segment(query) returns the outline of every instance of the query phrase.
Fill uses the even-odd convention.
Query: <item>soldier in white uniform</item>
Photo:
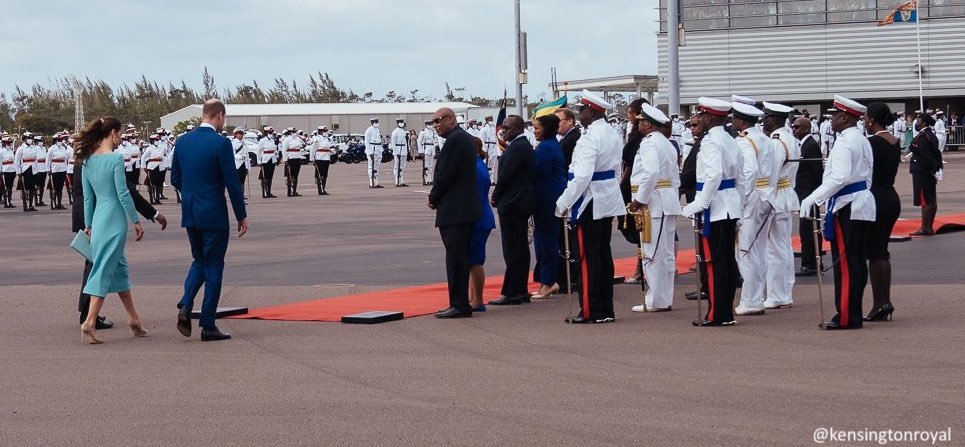
[[[40,135],[34,135],[34,145],[37,157],[36,160],[34,175],[36,193],[35,196],[35,202],[36,206],[48,206],[44,199],[44,195],[48,180],[47,151],[43,144],[43,137]]]
[[[271,191],[272,184],[275,167],[278,161],[278,147],[275,138],[275,132],[273,128],[269,126],[265,126],[263,136],[259,142],[257,159],[260,166],[260,171],[259,178],[261,185],[263,198],[277,198]]]
[[[149,136],[150,145],[145,149],[142,155],[142,163],[148,185],[149,199],[152,205],[160,204],[165,172],[165,163],[164,146],[161,145],[161,137],[155,133]]]
[[[394,161],[393,168],[393,174],[396,187],[407,187],[404,181],[404,171],[408,160],[408,144],[407,133],[405,129],[405,123],[403,119],[397,119],[397,127],[391,132],[391,147]]]
[[[805,218],[813,217],[813,206],[827,203],[827,213],[824,217],[824,236],[832,245],[831,253],[834,271],[836,315],[828,322],[823,322],[820,327],[827,330],[857,329],[862,327],[862,298],[868,277],[866,239],[871,230],[871,223],[876,219],[876,202],[869,189],[872,178],[873,155],[870,142],[856,126],[857,120],[865,114],[866,107],[857,102],[835,94],[832,121],[832,129],[839,134],[828,157],[821,185],[810,195],[801,201],[800,215]]]
[[[613,308],[613,279],[614,268],[610,244],[613,217],[625,214],[626,209],[619,187],[619,178],[617,174],[622,165],[622,137],[606,122],[606,110],[613,107],[600,97],[584,90],[578,119],[585,129],[574,150],[566,187],[556,203],[556,216],[568,219],[570,224],[575,224],[578,243],[579,259],[583,275],[580,288],[580,315],[568,317],[566,321],[573,324],[611,322],[615,320]]]
[[[155,189],[155,197],[159,200],[169,200],[164,194],[163,188],[168,171],[171,165],[173,145],[168,142],[166,129],[162,128],[157,128],[155,132],[157,136],[156,142],[154,142],[155,147],[160,150],[162,160],[155,175],[160,181],[158,184],[153,178],[151,182]],[[188,127],[190,132],[191,126]],[[155,168],[150,171],[154,172]],[[156,158],[156,152],[154,158]]]
[[[140,154],[140,149],[135,146],[131,140],[135,138],[133,134],[125,134],[121,136],[122,141],[116,152],[122,154],[124,161],[126,182],[132,186],[138,185],[140,168],[139,163]],[[136,153],[137,158],[134,157]]]
[[[47,163],[47,168],[51,176],[52,191],[51,189],[52,200],[51,205],[52,209],[57,209],[62,210],[67,208],[62,204],[63,194],[63,190],[65,185],[69,158],[71,150],[64,143],[68,135],[62,133],[54,136],[54,143],[48,152]]]
[[[538,145],[538,141],[536,140],[534,128],[532,121],[526,121],[525,126],[524,133],[526,137],[530,142],[533,147],[535,147]]]
[[[659,312],[671,310],[676,270],[676,264],[674,244],[676,229],[675,217],[680,214],[679,189],[680,180],[677,159],[677,151],[660,130],[671,120],[658,109],[644,102],[639,117],[639,132],[645,135],[635,156],[630,178],[632,199],[629,209],[635,213],[644,208],[649,210],[650,222],[645,222],[650,231],[644,231],[644,236],[650,239],[641,241],[642,259],[642,268],[648,287],[644,305],[632,306],[632,312]]]
[[[315,176],[318,195],[329,195],[326,190],[329,168],[331,163],[332,145],[329,129],[325,126],[318,127],[317,133],[313,139],[311,147],[311,160],[315,166]]]
[[[484,119],[485,123],[480,130],[479,138],[483,141],[483,149],[487,155],[487,166],[490,172],[491,179],[496,179],[498,174],[497,169],[497,164],[499,153],[496,129],[494,125],[492,116],[486,116]]]
[[[419,148],[418,150],[423,158],[423,168],[422,173],[423,181],[423,185],[432,185],[434,163],[436,154],[436,146],[437,136],[432,126],[432,120],[425,120],[425,128],[420,132],[417,140]]]
[[[284,156],[287,191],[287,197],[299,197],[301,196],[297,191],[298,180],[302,163],[304,159],[303,150],[305,143],[302,139],[301,135],[295,132],[294,128],[289,128],[289,134],[287,139],[282,139],[282,147],[284,147],[283,158]]]
[[[773,210],[766,229],[766,298],[763,304],[765,309],[780,309],[789,307],[794,303],[792,294],[795,281],[793,250],[791,244],[793,212],[799,209],[800,203],[794,189],[799,163],[791,161],[801,158],[800,144],[791,132],[781,125],[791,114],[793,108],[780,104],[764,102],[764,113],[763,126],[765,134],[770,135],[773,161],[771,184],[775,185],[772,202]]]
[[[708,283],[708,310],[706,316],[693,322],[694,326],[704,327],[734,325],[733,302],[739,273],[735,256],[735,241],[737,221],[742,214],[741,195],[736,187],[737,179],[740,175],[743,164],[741,152],[737,142],[724,128],[732,104],[713,98],[701,97],[698,101],[699,119],[702,128],[708,129],[702,139],[696,162],[697,193],[694,200],[681,211],[681,215],[699,221],[698,245],[703,262],[698,266],[701,270],[701,278]]]
[[[15,152],[13,144],[13,138],[5,133],[0,138],[0,174],[3,188],[0,197],[0,202],[2,202],[4,208],[12,208],[16,207],[12,203],[12,196],[15,185],[17,170],[15,164]]]
[[[243,188],[246,188],[246,196],[251,194],[246,187],[246,181],[250,168],[250,160],[248,156],[248,144],[244,139],[245,133],[245,129],[237,126],[233,131],[231,142],[234,155],[235,166],[238,176]]]
[[[382,155],[383,150],[382,141],[382,135],[379,129],[379,120],[375,118],[370,119],[371,125],[367,128],[364,135],[365,141],[365,152],[367,160],[367,170],[369,181],[369,188],[383,188],[379,185],[378,174],[378,170]]]
[[[943,153],[945,151],[947,142],[948,135],[946,131],[947,127],[944,118],[944,111],[938,110],[936,113],[934,131],[938,140],[938,145],[939,151]]]
[[[682,148],[684,145],[684,133],[686,128],[682,120],[676,113],[670,116],[672,120],[671,131],[671,139],[677,142],[677,146]]]
[[[820,125],[821,133],[821,146],[824,157],[827,157],[830,149],[833,145],[837,134],[832,130],[831,123],[831,115],[825,113],[824,118]]]
[[[746,102],[732,102],[733,113],[732,128],[739,133],[735,139],[740,151],[742,162],[741,172],[737,180],[737,188],[741,195],[742,214],[738,225],[736,260],[743,281],[740,302],[735,311],[737,316],[764,314],[766,263],[766,230],[772,211],[773,191],[774,185],[770,182],[774,171],[774,160],[770,141],[757,124],[764,113],[752,105],[745,103],[754,101],[747,98]]]
[[[66,145],[68,149],[68,156],[66,178],[66,185],[68,193],[67,195],[69,204],[73,204],[73,196],[74,174],[74,167],[75,157],[73,148],[74,140],[70,137],[68,132],[65,136]],[[78,177],[77,181],[81,181]]]
[[[37,157],[37,150],[33,143],[33,136],[30,132],[25,132],[22,137],[23,143],[17,149],[15,153],[15,170],[19,177],[19,188],[21,191],[21,198],[23,202],[23,212],[29,212],[36,211],[34,204],[36,192],[35,176]]]

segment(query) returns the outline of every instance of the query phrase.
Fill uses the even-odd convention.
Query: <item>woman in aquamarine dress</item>
[[[93,344],[103,343],[95,335],[96,319],[107,293],[117,293],[128,315],[128,324],[134,337],[147,336],[133,303],[127,260],[124,252],[128,222],[133,223],[137,242],[143,237],[143,230],[138,220],[132,199],[126,185],[123,155],[114,152],[121,140],[121,123],[112,116],[92,120],[80,134],[75,143],[76,161],[84,163],[82,179],[85,219],[85,232],[90,238],[93,265],[83,292],[92,296],[87,320],[81,326],[82,338]]]

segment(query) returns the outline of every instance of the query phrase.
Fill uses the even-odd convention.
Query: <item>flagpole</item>
[[[918,69],[919,96],[921,113],[924,113],[925,110],[923,98],[923,85],[922,76],[923,69],[921,55],[921,47],[920,24],[922,18],[920,14],[920,10],[917,1],[915,5],[916,9],[916,18],[915,22],[916,24],[917,46]]]

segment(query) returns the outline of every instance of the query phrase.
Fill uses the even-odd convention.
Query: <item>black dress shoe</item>
[[[110,329],[114,326],[113,322],[106,319],[106,317],[98,316],[95,326],[96,330]]]
[[[565,322],[571,324],[598,324],[614,322],[616,318],[612,317],[592,318],[583,318],[581,314],[576,316],[572,316],[565,319]]]
[[[862,327],[861,325],[847,326],[840,325],[838,322],[830,321],[819,324],[819,328],[826,330],[844,330],[859,329]]]
[[[803,267],[795,273],[796,278],[797,277],[803,277],[814,276],[818,273],[815,269],[808,267]]]
[[[697,300],[698,292],[694,291],[695,292],[689,292],[685,293],[685,298],[688,300]],[[705,292],[701,292],[700,295],[700,299],[703,300],[708,300],[708,294]]]
[[[497,299],[489,301],[487,304],[494,305],[519,305],[524,303],[528,303],[531,301],[529,295],[520,295],[512,297],[502,296]]]
[[[222,332],[216,327],[209,328],[202,328],[201,333],[201,341],[216,341],[227,340],[231,338],[230,334]]]
[[[380,189],[385,188],[381,185],[377,185],[373,187],[376,189]]]
[[[467,318],[472,317],[472,311],[465,312],[455,308],[451,307],[439,312],[433,315],[437,318],[444,319],[463,318]]]
[[[693,326],[700,327],[710,327],[731,326],[736,325],[736,321],[734,320],[720,322],[718,321],[710,321],[701,319],[699,320],[694,320],[692,323]]]
[[[191,312],[187,307],[183,307],[179,310],[177,320],[177,329],[183,336],[187,337],[191,336],[192,329],[191,320],[190,316]]]

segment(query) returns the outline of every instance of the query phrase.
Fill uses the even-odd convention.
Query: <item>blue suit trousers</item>
[[[202,285],[205,287],[199,326],[203,328],[215,328],[215,315],[220,298],[224,267],[224,259],[226,254],[229,238],[229,230],[186,228],[190,244],[193,259],[184,284],[184,294],[177,308],[184,308],[193,309],[194,300]]]

